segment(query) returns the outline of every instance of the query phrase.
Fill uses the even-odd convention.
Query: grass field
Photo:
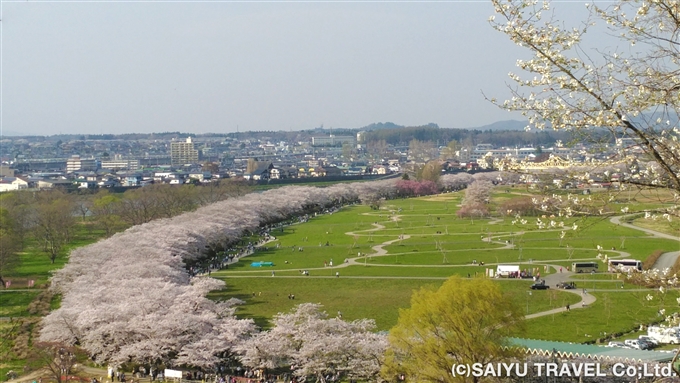
[[[665,219],[652,219],[638,218],[630,222],[637,226],[651,229],[665,233],[678,236],[680,232],[680,225],[676,222],[670,222]]]
[[[584,218],[565,220],[561,226],[538,230],[535,224],[536,218],[528,218],[525,224],[511,223],[515,218],[461,219],[455,215],[462,193],[452,193],[433,197],[387,201],[378,212],[363,206],[353,206],[331,215],[314,218],[307,223],[287,228],[262,250],[213,275],[225,279],[228,289],[214,293],[214,297],[224,298],[235,296],[247,301],[238,314],[256,319],[257,324],[268,326],[267,319],[302,302],[322,303],[331,315],[341,311],[347,320],[366,317],[375,319],[379,329],[386,330],[396,323],[399,309],[407,306],[412,291],[422,286],[438,286],[450,275],[469,277],[484,275],[485,269],[508,263],[519,264],[521,269],[546,274],[555,272],[561,266],[565,271],[575,260],[596,260],[598,256],[644,259],[656,249],[673,249],[677,241],[653,238],[644,232],[616,225],[603,218]],[[636,286],[624,283],[614,275],[602,272],[592,275],[573,275],[578,287],[593,292],[598,299],[591,307],[529,320],[525,336],[557,340],[587,341],[601,333],[625,332],[639,324],[653,321],[660,306],[638,298],[647,294]],[[529,281],[498,281],[509,297],[532,313],[575,304],[581,300],[579,294],[554,290],[529,292]],[[275,262],[273,267],[263,269],[249,266],[254,261]],[[511,198],[516,194],[499,193],[502,198]],[[653,206],[656,202],[649,201],[639,207]],[[288,294],[296,294],[295,302],[288,299]],[[310,277],[300,275],[303,270],[309,271]],[[600,261],[603,271],[607,266]]]
[[[25,330],[34,326],[22,325],[24,319],[31,323],[36,319],[39,315],[29,313],[28,306],[40,293],[46,286],[51,271],[61,268],[67,261],[70,250],[96,241],[104,236],[104,232],[93,228],[90,222],[85,221],[76,225],[72,239],[56,259],[55,263],[51,263],[47,254],[43,252],[38,242],[33,238],[28,238],[23,251],[19,254],[20,262],[17,268],[9,275],[4,278],[12,282],[9,290],[0,290],[0,318],[4,319],[0,323],[0,380],[6,380],[5,374],[10,370],[21,372],[26,360],[17,356],[13,349],[18,338],[23,342],[32,342],[32,333]],[[52,309],[58,307],[59,297],[52,298],[51,305]],[[28,287],[28,280],[34,280],[35,284],[33,288]],[[10,322],[8,318],[15,318]]]
[[[328,314],[335,317],[341,311],[343,319],[351,320],[363,318],[375,319],[378,330],[388,330],[396,324],[399,309],[408,307],[413,291],[425,287],[438,288],[446,278],[381,278],[373,277],[353,278],[329,276],[313,276],[308,277],[298,276],[277,277],[234,276],[227,279],[227,288],[219,292],[212,292],[211,297],[218,299],[236,297],[247,302],[239,311],[239,315],[254,319],[259,326],[268,327],[270,318],[277,313],[287,311],[299,303],[308,302],[323,304]],[[519,305],[528,307],[528,314],[576,303],[580,299],[577,295],[557,290],[545,291],[529,291],[530,281],[499,281],[503,291]],[[295,300],[288,299],[289,294],[295,294]]]

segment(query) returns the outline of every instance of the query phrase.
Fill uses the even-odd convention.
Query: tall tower
[[[194,146],[191,137],[187,137],[186,142],[176,141],[171,142],[171,162],[172,166],[181,166],[185,164],[193,164],[198,163],[198,150]]]

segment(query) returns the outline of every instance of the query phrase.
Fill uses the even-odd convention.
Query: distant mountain
[[[391,122],[386,122],[384,123],[380,122],[378,123],[373,123],[369,125],[360,128],[357,130],[366,131],[371,131],[387,129],[393,129],[404,128],[407,126],[398,125]],[[420,127],[439,128],[439,126],[435,123],[428,123],[428,124],[418,126]]]
[[[494,131],[499,130],[506,130],[523,131],[528,124],[526,121],[512,120],[506,120],[502,121],[495,122],[491,124],[478,127],[468,128],[466,129],[471,130],[479,130],[483,131],[490,130]]]
[[[391,129],[402,128],[405,126],[398,125],[391,122],[388,122],[384,123],[380,122],[378,123],[373,123],[369,125],[360,128],[357,130],[366,131],[370,131],[386,129]]]
[[[527,121],[509,120],[500,121],[487,125],[476,127],[465,128],[465,130],[472,130],[485,131],[489,130],[496,131],[500,130],[523,131],[527,125]],[[357,129],[363,131],[373,131],[389,129],[396,129],[407,128],[407,126],[400,125],[390,122],[378,122]],[[417,127],[422,127],[439,129],[440,127],[435,123],[428,123]]]

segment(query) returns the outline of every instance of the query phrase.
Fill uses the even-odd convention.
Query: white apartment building
[[[78,155],[74,155],[68,159],[66,163],[66,173],[72,173],[78,171],[95,171],[99,168],[99,164],[97,160],[93,158],[85,159],[82,158]]]

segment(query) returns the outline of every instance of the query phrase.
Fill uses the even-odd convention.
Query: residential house
[[[355,166],[353,167],[349,167],[346,172],[346,174],[352,176],[356,176],[365,174],[366,168],[366,167]]]
[[[377,174],[382,175],[389,174],[390,172],[386,165],[374,165],[372,168],[372,174]]]
[[[27,189],[29,186],[29,182],[26,180],[19,177],[5,177],[0,180],[0,192],[10,191],[23,189]]]
[[[80,178],[76,180],[75,181],[75,182],[78,186],[79,189],[93,189],[97,187],[97,181],[95,180],[89,180],[84,178]]]
[[[325,172],[327,177],[333,177],[342,176],[344,175],[343,170],[337,167],[332,166],[330,167],[324,167]]]
[[[199,181],[200,182],[209,182],[212,178],[212,173],[199,171],[200,172],[190,172],[189,175],[188,175],[190,179],[195,179]]]
[[[282,179],[287,178],[286,176],[286,172],[280,168],[274,167],[270,169],[269,174],[270,179]]]
[[[273,163],[266,163],[266,164],[258,166],[255,170],[249,173],[249,172],[244,173],[244,178],[251,180],[265,180],[270,179],[270,170],[274,168]]]
[[[65,179],[42,179],[37,181],[37,185],[38,189],[51,189],[59,187],[68,187],[73,185],[73,181]]]
[[[0,177],[14,177],[15,175],[15,169],[13,169],[3,165],[4,166],[0,166]]]
[[[138,186],[141,184],[143,178],[141,174],[128,174],[123,177],[120,178],[123,182],[123,186],[127,187],[131,187]]]

